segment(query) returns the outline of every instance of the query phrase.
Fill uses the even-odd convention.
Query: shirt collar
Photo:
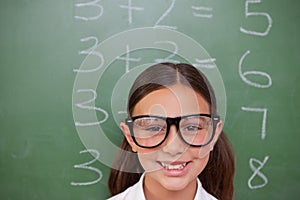
[[[198,199],[205,200],[216,199],[211,195],[203,188],[201,183],[199,179],[197,177],[197,187],[196,194],[194,198],[194,200],[200,200]],[[138,198],[136,199],[145,200],[146,200],[145,197],[143,186],[144,179],[145,177],[145,173],[143,173],[139,181],[136,186],[136,195]]]

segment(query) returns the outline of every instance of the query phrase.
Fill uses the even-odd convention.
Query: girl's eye
[[[148,126],[150,127],[145,127],[145,131],[155,132],[159,132],[163,131],[163,127],[161,126]]]
[[[202,127],[198,125],[188,125],[190,126],[186,126],[184,129],[184,131],[188,131],[192,132],[202,130]]]

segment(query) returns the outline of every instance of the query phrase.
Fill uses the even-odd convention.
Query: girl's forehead
[[[174,117],[182,115],[192,114],[199,113],[209,113],[209,106],[202,96],[189,87],[179,84],[178,84],[161,89],[152,92],[148,94],[137,103],[133,111],[133,115],[141,115],[148,114],[165,116]]]

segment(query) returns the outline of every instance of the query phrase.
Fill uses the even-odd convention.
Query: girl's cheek
[[[156,151],[152,151],[146,150],[148,151],[138,152],[138,157],[141,164],[145,171],[149,172],[157,170],[158,170],[162,167],[158,164],[157,160],[158,156],[158,152]]]
[[[211,149],[209,146],[204,146],[206,147],[202,147],[195,151],[194,151],[193,155],[195,156],[193,157],[196,157],[200,159],[203,159],[207,157],[208,156],[209,156]]]

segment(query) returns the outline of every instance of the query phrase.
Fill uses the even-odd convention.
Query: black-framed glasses
[[[180,116],[175,118],[149,115],[143,115],[131,117],[127,118],[125,123],[129,126],[131,136],[136,145],[143,148],[154,148],[159,146],[165,141],[168,136],[171,125],[175,125],[178,133],[181,139],[187,144],[193,147],[202,147],[209,144],[212,140],[215,134],[215,130],[220,118],[218,115],[204,114],[194,114],[190,115]]]

